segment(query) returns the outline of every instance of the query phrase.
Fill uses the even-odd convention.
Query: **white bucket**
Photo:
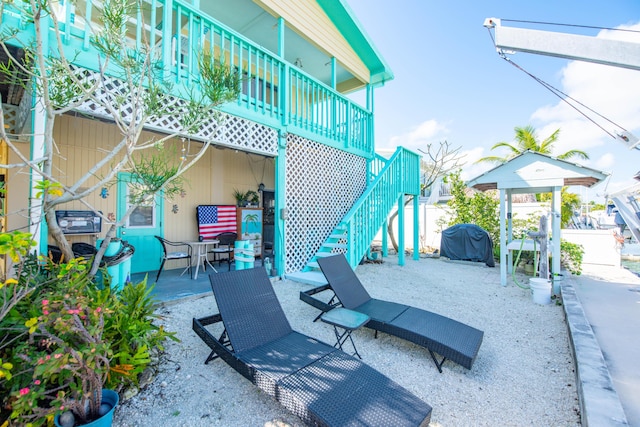
[[[551,300],[551,283],[549,280],[538,278],[530,278],[529,282],[532,295],[532,298],[535,303],[543,305],[550,304]]]

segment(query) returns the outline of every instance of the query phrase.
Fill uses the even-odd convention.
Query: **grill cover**
[[[485,262],[488,267],[495,267],[495,262],[493,256],[492,242],[488,233],[480,227],[474,224],[457,224],[443,231],[441,236],[440,255],[453,260],[459,260],[479,262]]]

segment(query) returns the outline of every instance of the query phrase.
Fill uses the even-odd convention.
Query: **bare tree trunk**
[[[393,227],[394,220],[396,219],[398,215],[398,211],[396,210],[390,217],[388,222],[387,231],[389,235],[393,247],[397,252],[399,251],[399,247],[397,242],[395,238],[395,233]],[[403,208],[413,201],[413,196],[408,198],[405,202],[403,206]]]
[[[66,262],[74,258],[71,244],[67,240],[57,222],[55,212],[55,208],[52,206],[48,206],[45,211],[45,216],[47,223],[48,232],[50,237],[54,240],[61,251],[63,256],[63,260]]]

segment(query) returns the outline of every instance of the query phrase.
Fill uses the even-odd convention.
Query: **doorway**
[[[162,235],[163,202],[162,195],[156,195],[154,199],[143,205],[136,207],[123,226],[118,228],[117,236],[134,247],[135,251],[131,263],[131,273],[137,273],[158,270],[162,254],[162,249],[154,235]],[[117,219],[120,220],[131,206],[130,202],[132,193],[138,186],[131,186],[132,175],[128,173],[118,173],[118,188]]]

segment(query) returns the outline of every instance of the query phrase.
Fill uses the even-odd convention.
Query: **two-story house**
[[[197,85],[197,52],[206,51],[241,72],[241,93],[237,100],[220,106],[221,116],[196,133],[170,141],[179,152],[193,145],[209,144],[205,155],[185,174],[185,191],[172,200],[158,197],[141,218],[120,227],[118,235],[136,247],[131,272],[154,271],[160,264],[161,248],[153,234],[181,241],[198,239],[196,212],[197,205],[234,205],[233,190],[254,190],[262,196],[275,256],[274,264],[280,275],[315,269],[314,259],[332,252],[344,252],[353,267],[361,260],[392,209],[400,207],[399,223],[402,231],[406,220],[403,211],[405,196],[419,194],[419,155],[400,148],[389,160],[374,154],[374,89],[394,78],[390,69],[344,0],[144,0],[129,18],[126,34],[133,46],[145,39],[155,49],[162,77],[177,86]],[[54,133],[57,150],[54,170],[56,180],[69,186],[85,173],[88,165],[96,165],[122,136],[107,114],[88,100],[55,120]],[[92,31],[101,25],[101,9],[106,2],[97,0],[59,0],[51,2],[59,22],[63,51],[80,73],[96,73],[100,57],[91,43]],[[5,184],[3,230],[32,230],[44,253],[50,240],[37,208],[34,181],[41,179],[26,167],[0,169]],[[39,94],[5,83],[0,87],[7,134],[25,156],[38,159],[39,132],[46,120],[37,106]],[[86,210],[88,206],[104,215],[100,232],[67,236],[70,240],[95,244],[104,234],[104,224],[117,219],[127,207],[127,176],[119,176],[118,183],[87,196],[86,204],[76,201],[63,208],[67,210]],[[23,44],[34,38],[33,28],[21,9],[21,2],[2,2],[0,28],[18,28]],[[172,120],[146,123],[145,138],[174,132]],[[20,158],[2,142],[1,162],[6,165],[20,164]],[[43,34],[52,56],[58,55],[55,31]],[[349,94],[364,90],[365,106],[352,101]],[[412,247],[417,258],[417,230],[414,242],[405,242],[400,231],[401,247]],[[13,53],[20,57],[20,45],[8,45]]]

